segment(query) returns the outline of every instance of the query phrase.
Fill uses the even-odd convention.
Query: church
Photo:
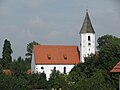
[[[33,48],[33,57],[31,63],[31,72],[33,73],[37,73],[42,72],[46,73],[46,76],[48,80],[50,76],[50,74],[52,71],[53,70],[58,70],[62,73],[69,74],[69,73],[74,66],[75,65],[80,63],[84,63],[85,61],[84,62],[84,57],[88,57],[91,54],[95,54],[95,32],[93,27],[87,10],[86,9],[86,14],[84,19],[83,24],[79,33],[80,35],[80,42],[79,46],[69,45],[35,45]]]

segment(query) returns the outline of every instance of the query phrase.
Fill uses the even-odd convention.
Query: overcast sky
[[[86,10],[87,8],[89,11],[89,13],[92,24],[96,33],[96,40],[101,36],[107,34],[111,34],[115,36],[120,37],[120,9],[119,4],[120,6],[120,1],[118,0],[0,0],[0,53],[2,53],[3,43],[5,39],[7,39],[11,41],[13,52],[13,58],[17,58],[19,56],[25,57],[24,56],[26,52],[26,45],[33,40],[38,42],[41,44],[50,44],[55,45],[53,44],[62,45],[79,45],[79,32],[83,22],[85,16]]]

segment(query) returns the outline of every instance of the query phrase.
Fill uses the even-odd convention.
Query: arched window
[[[92,40],[91,39],[89,35],[88,37],[88,41]]]
[[[66,67],[64,67],[64,74],[66,74]]]

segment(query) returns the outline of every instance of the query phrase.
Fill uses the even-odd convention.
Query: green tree
[[[25,74],[26,74],[28,69],[29,69],[29,67],[25,61],[23,61],[25,60],[20,57],[18,57],[18,59],[13,61],[11,66],[11,70],[12,70],[14,75],[18,77],[20,76],[18,75]]]
[[[99,49],[107,45],[112,42],[114,42],[114,40],[118,40],[120,39],[116,37],[111,35],[106,35],[99,37],[97,41],[98,43],[98,47],[97,45],[98,49]]]
[[[32,58],[33,48],[34,45],[39,45],[39,43],[35,41],[33,41],[28,44],[27,45],[27,53],[25,55],[27,56],[26,60],[31,61]]]
[[[4,74],[0,74],[0,89],[3,90],[32,90],[32,88],[30,86],[28,81],[25,76],[18,77],[14,76],[8,76]],[[27,76],[27,75],[26,74],[26,76]]]
[[[39,73],[33,74],[30,76],[30,82],[29,82],[31,85],[33,89],[42,89],[47,90],[47,84],[46,75],[43,71],[43,73]]]
[[[11,55],[13,52],[11,48],[11,44],[10,41],[9,41],[6,39],[5,39],[3,48],[2,57],[3,61],[3,65],[5,68],[9,68],[10,65],[12,61],[12,56]]]
[[[0,59],[0,68],[2,68],[3,63],[3,59],[1,57]]]
[[[104,71],[99,69],[97,69],[92,73],[94,74],[89,77],[90,78],[86,77],[82,77],[80,78],[79,76],[79,81],[74,84],[72,88],[74,88],[71,90],[116,90],[108,84],[106,82],[104,76]]]
[[[52,73],[50,75],[49,82],[48,80],[49,90],[53,89],[57,89],[57,90],[61,88],[63,90],[70,90],[70,87],[67,81],[67,75],[66,74],[62,74],[57,70],[52,70]]]

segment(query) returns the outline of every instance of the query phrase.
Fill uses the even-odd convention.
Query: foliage
[[[20,57],[18,57],[18,59],[13,61],[11,67],[10,67],[13,72],[14,75],[18,76],[22,74],[25,74],[29,68],[28,64],[24,61],[25,60]]]
[[[116,37],[111,35],[106,35],[99,37],[97,41],[98,43],[98,47],[97,45],[98,49],[99,49],[111,43],[114,44],[112,43],[117,43],[118,44],[120,40],[118,40],[120,39]],[[115,41],[114,42],[114,40],[115,40]]]
[[[44,73],[35,73],[37,74],[32,74],[30,80],[30,81],[32,88],[39,89],[46,89],[47,85],[46,74]]]
[[[52,89],[57,89],[57,90],[61,88],[63,90],[70,90],[68,83],[66,79],[66,75],[65,74],[61,74],[58,70],[52,70],[52,74],[51,72],[50,77],[48,83],[49,87],[47,87],[51,90]]]
[[[24,78],[20,78],[22,77],[17,78],[16,76],[7,76],[3,74],[0,74],[0,83],[1,81],[0,85],[0,89],[3,90],[29,90],[32,88],[28,87],[29,86],[27,80]]]
[[[35,41],[33,41],[28,44],[27,45],[27,52],[26,55],[28,59],[29,57],[30,61],[32,59],[33,47],[35,45],[39,45],[39,43]]]
[[[2,58],[3,62],[2,63],[5,68],[9,68],[10,65],[12,61],[12,56],[11,55],[13,52],[11,48],[11,44],[10,41],[9,41],[6,39],[5,39],[3,47]]]
[[[18,63],[17,61],[17,63],[15,62],[13,63],[17,65],[15,66],[15,67],[14,69],[17,69],[16,71],[15,70],[13,72],[13,74],[11,75],[7,75],[1,72],[0,73],[0,89],[3,90],[25,90],[40,89],[44,89],[48,90],[46,89],[47,85],[46,75],[45,73],[33,74],[28,74],[25,72],[26,70],[24,66],[21,64],[23,63],[19,64]],[[21,69],[22,65],[24,67]],[[21,70],[19,71],[17,71],[18,70]],[[16,67],[17,66],[18,65],[18,67]]]

